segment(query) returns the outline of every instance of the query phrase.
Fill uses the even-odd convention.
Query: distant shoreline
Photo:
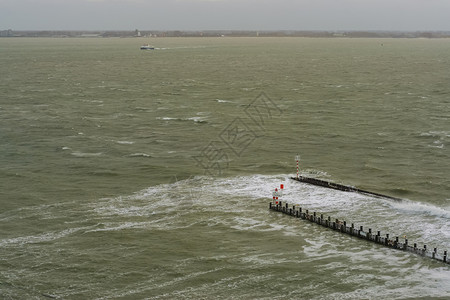
[[[168,31],[137,30],[131,31],[69,31],[57,30],[53,31],[49,30],[45,31],[17,31],[9,29],[0,31],[0,37],[10,38],[29,37],[75,38],[105,38],[118,37],[122,38],[165,37],[306,37],[329,38],[341,38],[345,37],[350,38],[450,38],[450,31],[355,31],[300,31],[291,30],[269,31],[224,30],[186,31],[180,31],[176,30]]]

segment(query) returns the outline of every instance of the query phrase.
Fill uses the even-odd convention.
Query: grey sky
[[[19,30],[135,30],[214,30],[405,30],[409,31],[422,30],[450,30],[450,0],[146,0],[0,0],[0,30],[8,29]]]

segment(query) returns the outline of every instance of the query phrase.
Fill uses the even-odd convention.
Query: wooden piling
[[[398,201],[402,201],[402,199],[378,193],[368,191],[349,186],[334,183],[323,180],[301,176],[297,176],[299,177],[291,177],[291,179],[302,182],[307,183],[314,185],[338,190],[348,192],[355,192],[363,194],[386,198]]]
[[[390,234],[386,234],[385,238],[381,237],[381,232],[378,230],[376,235],[372,235],[372,229],[368,228],[368,233],[364,232],[363,226],[359,226],[359,230],[355,230],[355,225],[351,222],[351,227],[347,227],[347,222],[336,218],[334,222],[331,222],[331,217],[324,219],[323,214],[318,217],[318,212],[313,212],[310,216],[308,208],[304,214],[301,207],[297,209],[295,205],[290,208],[287,202],[283,207],[281,204],[281,200],[276,204],[271,202],[269,205],[269,209],[285,213],[298,218],[304,219],[309,221],[340,232],[349,235],[354,236],[392,248],[399,250],[415,253],[445,263],[450,264],[447,258],[447,251],[443,251],[443,256],[439,255],[437,248],[434,248],[433,252],[427,251],[427,245],[423,245],[423,249],[417,249],[417,243],[414,243],[414,247],[408,246],[408,240],[405,236],[405,243],[399,243],[399,237],[397,236],[394,241],[389,239]]]

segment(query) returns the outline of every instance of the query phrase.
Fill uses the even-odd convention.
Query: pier
[[[312,178],[307,177],[299,175],[299,164],[300,156],[297,154],[295,158],[296,162],[296,167],[297,173],[296,177],[291,177],[291,179],[301,182],[323,187],[328,188],[349,192],[355,192],[363,194],[391,199],[391,200],[402,201],[402,199],[382,194],[368,191],[360,189],[350,186],[339,184],[323,180]]]
[[[382,236],[380,231],[374,231],[370,228],[366,232],[361,225],[358,229],[352,222],[349,227],[346,221],[335,219],[332,221],[331,217],[324,218],[323,214],[319,214],[315,212],[310,213],[308,209],[304,210],[295,204],[290,207],[288,203],[283,204],[282,201],[276,200],[274,195],[274,200],[269,203],[269,209],[274,211],[283,213],[293,217],[308,221],[338,232],[342,234],[346,234],[352,236],[387,247],[399,250],[413,253],[439,261],[450,265],[450,263],[447,257],[447,251],[443,251],[441,255],[435,247],[433,250],[427,248],[426,244],[421,248],[415,243],[410,243],[405,237],[404,241],[399,241],[399,237],[395,237],[395,239],[391,239],[389,234]]]
[[[301,182],[303,182],[314,185],[348,192],[355,192],[367,195],[379,197],[386,198],[397,201],[402,201],[402,199],[382,194],[368,191],[350,186],[335,183],[323,180],[312,178],[301,176],[297,176],[299,177],[291,177],[291,179]]]

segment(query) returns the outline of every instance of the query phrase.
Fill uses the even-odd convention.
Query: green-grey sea
[[[395,237],[442,252],[450,248],[450,39],[246,38],[213,38],[0,38],[0,299],[446,299],[450,298],[450,265],[364,241],[267,209],[274,189],[284,184],[282,200]],[[402,201],[328,189],[290,180],[297,173],[295,155],[300,156],[298,173],[404,199]],[[141,44],[152,44],[155,50],[140,50]]]

